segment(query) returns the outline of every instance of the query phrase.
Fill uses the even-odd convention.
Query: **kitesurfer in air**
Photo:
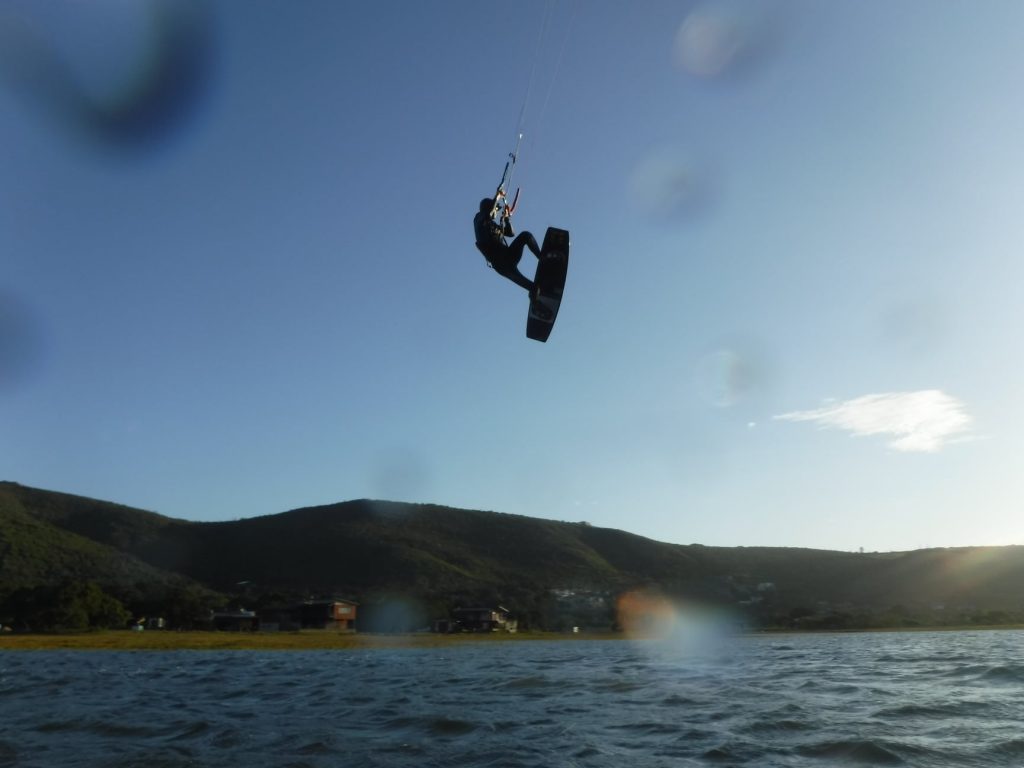
[[[507,212],[503,210],[498,222],[494,221],[500,198],[500,193],[498,198],[485,198],[480,201],[479,211],[474,218],[476,245],[493,269],[501,275],[521,286],[529,292],[531,300],[536,299],[536,287],[533,281],[524,276],[517,268],[522,257],[524,248],[528,248],[539,260],[542,254],[534,236],[526,230],[515,236]],[[505,238],[514,236],[513,242],[507,243]]]

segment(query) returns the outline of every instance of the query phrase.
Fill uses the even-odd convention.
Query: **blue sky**
[[[1019,97],[1024,6],[1016,2],[615,2],[600,0],[523,0],[517,4],[266,2],[178,5],[181,84],[151,123],[120,133],[108,115],[137,112],[153,82],[162,1],[33,4],[15,0],[0,12],[0,38],[38,41],[0,57],[0,477],[29,485],[96,497],[193,520],[233,519],[362,497],[435,503],[609,526],[668,542],[880,550],[1022,542],[1021,304],[1024,105]],[[526,295],[490,270],[472,245],[471,219],[480,198],[493,191],[520,124],[524,134],[514,185],[522,185],[517,229],[569,228],[573,253],[562,311],[547,345],[525,339]],[[65,88],[54,89],[46,62],[61,62]]]

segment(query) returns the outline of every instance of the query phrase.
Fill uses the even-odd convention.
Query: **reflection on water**
[[[0,656],[0,766],[377,766],[621,766],[624,760],[647,767],[691,765],[812,766],[826,765],[1013,766],[1024,760],[1024,741],[1019,736],[1024,669],[1023,632],[901,633],[727,637],[697,655],[665,643],[584,640],[467,645],[436,649],[302,652],[7,652]]]

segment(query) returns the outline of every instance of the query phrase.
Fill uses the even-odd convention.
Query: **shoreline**
[[[471,644],[550,641],[558,642],[643,640],[648,641],[669,640],[665,637],[643,636],[621,632],[584,632],[580,633],[548,632],[439,634],[433,633],[383,634],[363,633],[341,633],[328,630],[308,630],[270,633],[191,631],[184,632],[154,630],[139,632],[124,630],[103,630],[92,632],[61,634],[0,634],[0,651],[68,650],[99,651],[199,651],[233,650],[282,651],[450,648]],[[811,630],[771,629],[741,633],[748,636],[766,636],[918,632],[945,632],[1023,630],[1024,625],[1008,625],[915,627],[836,630]]]
[[[359,650],[452,647],[468,644],[548,641],[611,640],[627,638],[623,633],[583,633],[575,634],[550,632],[441,634],[431,633],[387,634],[357,633],[341,633],[328,630],[312,630],[266,633],[253,632],[167,631],[153,630],[141,632],[122,630],[107,630],[69,634],[20,634],[0,635],[0,652],[10,650],[137,650],[141,651],[210,650]]]

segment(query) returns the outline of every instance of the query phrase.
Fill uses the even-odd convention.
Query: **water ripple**
[[[567,766],[571,768],[620,768],[625,763],[650,768],[721,765],[754,768],[818,768],[907,765],[916,768],[1017,768],[1024,763],[1024,632],[994,633],[900,633],[738,638],[719,656],[699,658],[644,642],[564,642],[467,646],[456,649],[273,653],[231,651],[184,653],[49,652],[0,654],[0,768],[185,768],[334,768],[344,764],[386,768]]]

